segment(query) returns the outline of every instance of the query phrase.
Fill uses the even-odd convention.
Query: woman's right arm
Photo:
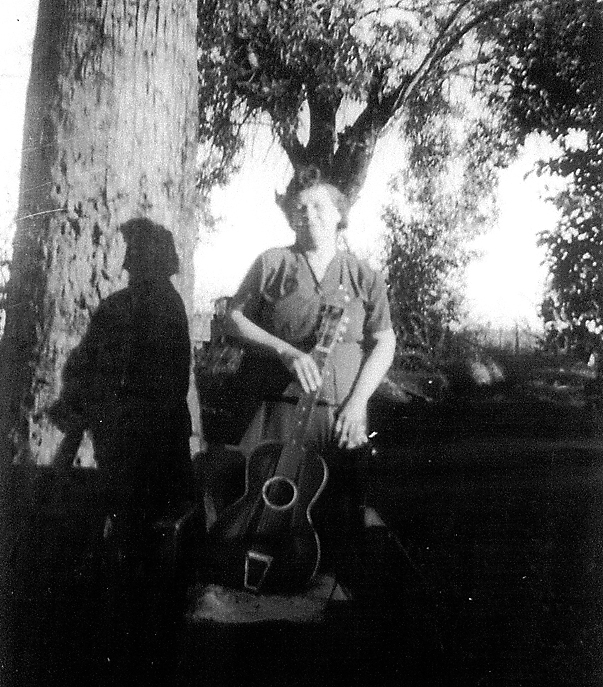
[[[249,319],[243,312],[244,305],[235,304],[227,313],[225,318],[226,332],[230,335],[280,360],[297,379],[305,392],[315,391],[321,385],[321,377],[317,365],[311,356],[265,330]]]

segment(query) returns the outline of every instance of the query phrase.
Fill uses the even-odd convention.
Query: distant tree
[[[603,136],[601,131],[586,137],[587,150],[566,150],[559,161],[549,161],[546,166],[552,171],[567,177],[567,187],[553,199],[560,211],[560,219],[555,229],[541,233],[541,244],[546,248],[546,256],[550,269],[550,276],[546,301],[549,305],[548,311],[543,302],[543,313],[551,339],[555,341],[562,332],[567,346],[587,356],[593,348],[600,348],[603,331],[603,280],[601,274],[603,263],[603,189],[601,184],[603,161]]]
[[[519,143],[531,132],[546,133],[561,146],[561,156],[540,162],[538,170],[560,175],[567,181],[567,187],[553,199],[562,214],[554,230],[541,234],[541,244],[545,247],[550,273],[549,291],[543,304],[542,312],[553,339],[563,338],[564,345],[588,352],[603,332],[603,284],[600,279],[603,262],[603,65],[603,2],[599,0],[552,0],[546,3],[531,3],[523,12],[510,12],[500,26],[497,56],[492,78],[508,84],[507,102],[507,127],[517,130]]]
[[[386,257],[394,323],[397,333],[399,360],[405,364],[419,359],[435,361],[442,356],[447,332],[457,323],[464,309],[464,270],[474,254],[471,242],[495,222],[496,211],[497,170],[508,162],[515,149],[514,137],[503,130],[504,108],[491,97],[498,84],[484,78],[483,63],[473,48],[465,53],[467,62],[476,65],[470,77],[464,69],[448,71],[444,88],[433,88],[411,108],[403,124],[408,153],[401,170],[392,182],[393,198],[384,215],[386,226]],[[485,48],[485,38],[480,54],[492,53],[492,47]]]
[[[7,320],[0,348],[0,450],[3,463],[16,459],[42,464],[52,462],[61,435],[43,412],[60,394],[62,370],[69,354],[79,342],[99,301],[123,285],[117,226],[135,216],[146,216],[173,231],[182,267],[176,284],[187,306],[192,306],[193,280],[192,256],[197,229],[195,209],[195,168],[197,148],[197,65],[195,4],[187,0],[40,0],[30,80],[27,95],[19,206],[6,304]]]
[[[404,220],[395,207],[390,205],[386,209],[383,216],[388,232],[386,242],[387,256],[385,261],[390,275],[388,280],[393,323],[397,338],[397,360],[404,367],[422,367],[440,359],[448,326],[455,320],[458,303],[449,278],[458,267],[454,259],[446,253],[446,239],[442,226],[416,220]]]
[[[387,269],[393,320],[398,342],[398,361],[405,366],[436,364],[445,355],[451,326],[458,322],[464,307],[464,270],[474,254],[470,242],[492,222],[495,211],[495,156],[490,156],[486,162],[479,159],[490,137],[479,119],[466,128],[463,136],[459,136],[458,120],[449,112],[441,129],[425,129],[414,138],[409,164],[391,183],[392,201],[386,208],[383,217],[386,227],[385,265]]]

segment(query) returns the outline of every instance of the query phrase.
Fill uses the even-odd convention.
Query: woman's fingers
[[[314,391],[319,388],[322,382],[321,376],[317,366],[313,358],[309,354],[304,354],[295,359],[293,367],[297,377],[305,393],[308,393]]]
[[[364,445],[368,440],[366,433],[366,426],[363,421],[353,418],[349,418],[345,416],[340,416],[335,427],[336,434],[338,437],[338,444],[339,448],[355,448]]]
[[[353,429],[346,433],[342,433],[339,438],[338,444],[339,448],[353,449],[364,445],[369,440],[364,429]]]
[[[322,378],[316,363],[311,355],[293,348],[281,353],[281,358],[287,367],[295,376],[306,393],[314,391],[320,387],[322,383]]]
[[[368,440],[367,434],[366,411],[366,406],[362,404],[351,401],[343,407],[338,415],[335,425],[335,434],[338,440],[338,447],[350,449],[359,447],[365,444]]]

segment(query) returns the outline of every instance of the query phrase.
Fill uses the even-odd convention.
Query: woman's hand
[[[367,407],[366,403],[355,400],[352,396],[343,406],[339,411],[335,425],[335,433],[339,448],[353,449],[364,445],[368,440],[367,433]]]
[[[289,344],[266,331],[247,318],[238,307],[228,311],[225,320],[227,333],[242,341],[247,342],[279,358],[287,368],[296,378],[306,393],[314,391],[322,385],[322,379],[315,361],[310,355]]]
[[[310,354],[305,353],[292,347],[291,349],[280,353],[280,357],[287,368],[296,378],[299,382],[304,392],[308,393],[316,390],[322,385],[322,379],[316,363]]]
[[[391,328],[374,334],[373,347],[361,368],[352,394],[339,412],[335,427],[336,437],[340,448],[356,448],[363,445],[368,441],[367,434],[367,407],[368,401],[380,383],[392,362],[395,349],[395,335]]]

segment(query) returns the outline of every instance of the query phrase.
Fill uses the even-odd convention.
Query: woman
[[[359,497],[356,473],[356,454],[367,442],[367,403],[392,363],[395,344],[384,280],[381,275],[350,253],[338,250],[338,234],[345,227],[349,208],[346,197],[332,185],[318,180],[311,185],[297,190],[285,197],[283,208],[297,237],[293,246],[268,250],[258,257],[233,298],[227,316],[228,332],[289,370],[291,381],[281,398],[268,399],[247,433],[253,444],[265,439],[282,440],[289,436],[295,403],[301,390],[307,392],[319,389],[319,400],[307,441],[324,457],[330,471],[327,486],[311,513],[321,539],[323,552],[337,561],[358,530]],[[342,286],[349,297],[346,313],[349,322],[342,341],[338,342],[322,374],[310,353],[319,323],[321,304],[334,295]]]

